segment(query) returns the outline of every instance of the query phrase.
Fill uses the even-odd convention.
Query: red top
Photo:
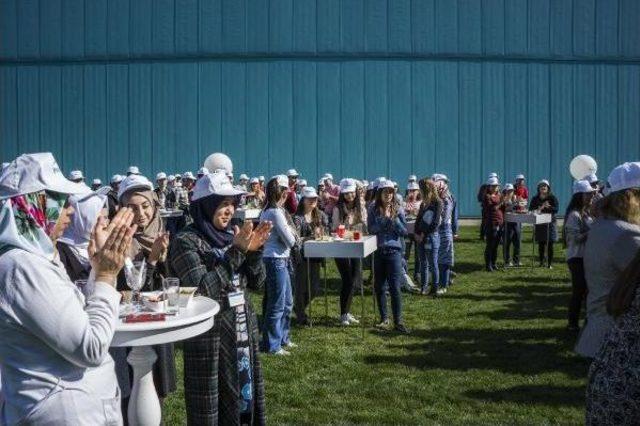
[[[516,187],[514,191],[515,196],[519,197],[523,199],[528,200],[529,196],[529,193],[527,187],[523,185],[523,186]]]
[[[494,194],[487,194],[483,202],[483,209],[486,213],[486,221],[494,226],[499,226],[504,223],[504,219],[503,212],[501,208],[501,196],[498,192]]]
[[[298,205],[298,201],[296,195],[295,189],[295,185],[293,185],[293,186],[289,188],[289,191],[285,205],[286,210],[292,215],[296,213]]]

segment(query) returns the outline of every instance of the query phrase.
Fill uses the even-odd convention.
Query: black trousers
[[[485,267],[495,267],[497,260],[498,252],[498,248],[501,240],[502,230],[501,226],[487,224],[485,238],[486,242],[484,255],[485,259]]]
[[[585,276],[584,265],[583,258],[570,258],[567,262],[571,276],[572,288],[572,292],[568,309],[568,325],[574,327],[578,327],[581,309],[587,294],[587,284]]]
[[[538,242],[539,261],[541,265],[544,264],[545,256],[545,250],[546,248],[547,260],[547,266],[551,266],[553,259],[554,254],[553,241],[546,242]]]
[[[505,243],[504,251],[505,263],[508,263],[511,258],[510,254],[511,250],[511,246],[513,246],[513,262],[518,263],[520,259],[520,235],[521,229],[520,224],[516,223],[507,223],[504,228],[504,232],[506,232],[505,239],[506,245]]]
[[[295,285],[294,302],[294,310],[298,324],[303,323],[308,319],[305,311],[311,300],[319,294],[320,284],[320,267],[323,262],[316,260],[311,260],[307,265],[307,260],[303,259],[297,266],[294,281]],[[309,287],[307,279],[308,275],[310,279],[311,289],[311,294],[309,294]]]
[[[362,285],[361,265],[362,259],[336,258],[335,262],[341,277],[342,282],[342,286],[340,294],[340,306],[341,316],[350,313],[353,297],[353,289],[356,282]]]

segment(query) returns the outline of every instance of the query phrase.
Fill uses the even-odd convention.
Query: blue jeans
[[[263,258],[266,271],[265,293],[266,301],[264,310],[263,331],[263,350],[270,352],[277,352],[282,346],[289,343],[290,317],[293,305],[293,301],[290,274],[290,258]]]
[[[402,304],[400,287],[404,281],[403,258],[403,251],[400,249],[390,249],[380,248],[375,253],[375,285],[376,297],[381,319],[385,322],[388,318],[386,302],[386,292],[388,284],[391,299],[391,303],[394,323],[399,325],[402,321]]]
[[[427,271],[431,274],[432,291],[437,291],[440,285],[438,262],[439,242],[439,235],[437,232],[426,236],[422,242],[417,244],[418,250],[419,250],[420,262],[421,286],[424,291],[429,283],[429,278]]]

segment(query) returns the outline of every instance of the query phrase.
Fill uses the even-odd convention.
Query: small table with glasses
[[[307,268],[310,268],[310,258],[358,258],[363,260],[377,250],[377,239],[375,235],[369,235],[363,236],[358,240],[338,239],[329,237],[325,240],[309,240],[304,243],[304,255],[307,260]],[[362,333],[363,339],[365,334],[365,324],[364,279],[362,279],[363,283],[360,287],[361,295],[361,317]],[[327,276],[325,263],[323,275],[324,281],[325,316],[328,317]],[[308,291],[311,296],[311,287],[310,274],[307,274]],[[310,299],[309,306],[309,318],[311,321],[312,315],[312,303]],[[360,272],[361,278],[363,272],[362,261],[360,267]],[[373,261],[372,259],[372,271],[374,270]],[[375,290],[373,296],[375,305]]]
[[[120,318],[110,347],[132,347],[127,359],[133,370],[134,375],[128,411],[122,415],[128,415],[129,425],[157,426],[161,424],[161,408],[154,384],[152,372],[153,365],[157,359],[157,355],[151,346],[181,341],[201,334],[212,328],[214,323],[214,316],[221,310],[219,305],[216,301],[199,295],[192,300],[188,307],[179,309],[178,315],[173,316],[167,315],[164,321],[139,322],[127,323]]]

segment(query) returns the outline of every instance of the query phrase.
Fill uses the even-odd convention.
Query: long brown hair
[[[344,197],[344,193],[340,193],[336,206],[338,209],[340,222],[344,222],[350,210],[352,210],[355,212],[355,216],[354,223],[362,223],[362,208],[361,199],[356,191],[355,196],[353,203],[353,207],[350,209],[347,205],[347,203]]]
[[[316,206],[311,212],[311,224],[314,228],[317,227],[322,226],[321,212],[317,204]],[[296,212],[296,215],[304,217],[305,213],[305,204],[304,206],[305,197],[303,197],[298,204]]]
[[[382,195],[384,191],[384,189],[388,189],[392,190],[393,196],[391,202],[391,218],[395,218],[398,213],[398,205],[395,198],[395,190],[392,188],[384,188],[376,190],[375,201],[375,208],[379,213],[384,214],[385,209],[384,202],[382,199]]]
[[[617,318],[626,312],[630,307],[636,295],[637,289],[640,284],[640,249],[633,259],[620,275],[610,293],[607,302],[607,310],[612,316]]]
[[[436,187],[434,183],[430,178],[424,178],[419,181],[419,185],[422,199],[421,207],[427,207],[435,201],[438,197],[438,193]]]
[[[282,197],[283,194],[287,189],[280,187],[278,183],[277,178],[271,178],[268,182],[265,188],[265,203],[264,210],[271,208],[279,208],[278,203]]]
[[[598,210],[600,215],[606,218],[622,220],[633,224],[640,225],[640,189],[636,188],[632,188],[611,193],[598,202]]]

